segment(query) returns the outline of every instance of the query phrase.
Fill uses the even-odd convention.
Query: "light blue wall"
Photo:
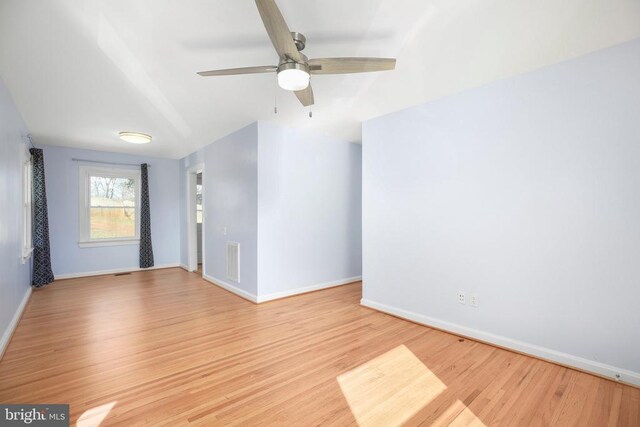
[[[51,146],[44,146],[45,169],[48,201],[52,264],[54,275],[60,275],[128,268],[137,268],[139,264],[139,245],[131,245],[85,248],[78,247],[79,233],[79,163],[71,160],[74,158],[98,161],[130,163],[134,164],[147,163],[151,166],[149,170],[149,183],[152,237],[155,266],[180,264],[180,197],[179,176],[180,160],[151,158],[139,156]]]
[[[262,121],[259,123],[258,148],[258,285],[259,295],[264,297],[301,288],[339,281],[361,276],[361,145],[342,141],[337,139]]]
[[[431,319],[492,334],[578,357],[640,374],[640,86],[640,39],[583,57],[365,122],[363,126],[363,227],[364,299]],[[457,290],[479,294],[479,308],[457,303]]]
[[[26,128],[3,82],[0,79],[0,353],[8,340],[11,330],[8,329],[21,303],[27,294],[30,284],[30,261],[25,264],[21,264],[23,223],[22,214],[22,152],[25,146],[22,137],[27,134]]]
[[[254,296],[260,297],[354,277],[361,276],[361,146],[313,134],[307,134],[285,127],[265,122],[256,122],[225,137],[182,159],[181,164],[181,262],[187,265],[186,171],[193,165],[204,163],[204,193],[205,223],[204,240],[205,274],[214,280],[226,282]],[[241,247],[241,279],[238,284],[226,277],[226,241],[239,242]],[[227,235],[222,234],[226,226]]]
[[[204,238],[205,274],[211,277],[231,284],[251,294],[257,294],[257,123],[253,123],[205,147],[204,152],[205,169],[204,174],[204,187],[205,233]],[[240,270],[240,284],[226,278],[226,241],[240,242],[241,255]],[[223,235],[223,227],[227,228],[227,234]]]

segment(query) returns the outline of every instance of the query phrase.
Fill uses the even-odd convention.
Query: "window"
[[[139,243],[139,213],[140,171],[133,169],[121,169],[80,166],[80,247],[86,247],[112,245],[133,244]]]
[[[33,251],[32,238],[32,191],[33,173],[31,155],[26,146],[23,153],[23,236],[22,263],[25,263],[31,255]]]
[[[203,217],[202,194],[202,184],[197,184],[196,187],[196,220],[197,224],[202,224],[203,220],[202,221]]]

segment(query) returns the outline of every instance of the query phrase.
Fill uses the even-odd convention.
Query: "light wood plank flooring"
[[[253,304],[178,268],[112,276],[64,280],[34,292],[0,366],[0,403],[70,403],[72,419],[107,425],[338,425],[479,425],[640,426],[640,390],[405,321],[359,306],[362,286],[358,283],[258,305]]]

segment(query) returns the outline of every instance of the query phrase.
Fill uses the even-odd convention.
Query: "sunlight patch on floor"
[[[359,426],[394,426],[403,424],[446,389],[445,385],[405,346],[401,345],[367,362],[352,370],[337,377],[337,380],[355,418]]]
[[[463,426],[486,427],[484,423],[460,400],[457,400],[431,424],[434,426]]]
[[[77,422],[77,427],[95,427],[99,426],[104,420],[115,405],[116,405],[117,401],[114,401],[109,403],[92,408],[84,412],[79,418]]]

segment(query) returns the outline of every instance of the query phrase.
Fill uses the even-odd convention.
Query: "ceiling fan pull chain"
[[[278,81],[276,76],[275,82],[274,101],[274,114],[277,114],[278,112],[277,103],[278,85]]]
[[[312,118],[313,116],[312,108],[313,107],[309,106],[309,118]]]

